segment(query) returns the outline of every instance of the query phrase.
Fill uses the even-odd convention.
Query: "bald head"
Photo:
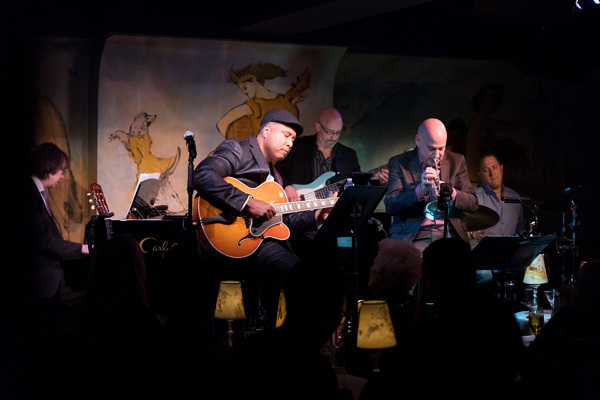
[[[326,108],[319,113],[319,118],[316,124],[317,136],[317,143],[321,149],[330,149],[337,143],[343,127],[343,122],[341,114],[334,108]]]
[[[446,148],[447,134],[444,124],[439,119],[431,118],[422,122],[418,129],[418,130],[415,140],[421,161],[426,163],[431,166],[434,164],[434,158],[441,160],[444,156]]]
[[[343,122],[341,114],[334,108],[327,108],[322,110],[319,116],[318,121],[322,123],[328,130],[333,131],[337,131],[341,130],[343,126]]]

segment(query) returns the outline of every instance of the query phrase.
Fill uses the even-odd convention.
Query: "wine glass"
[[[544,293],[551,307],[552,313],[552,315],[554,315],[556,311],[555,308],[555,302],[556,290],[554,289],[550,289],[552,290],[544,290]]]
[[[542,307],[538,307],[532,306],[529,311],[528,319],[529,321],[529,325],[534,335],[537,336],[543,327],[544,325],[544,312]]]

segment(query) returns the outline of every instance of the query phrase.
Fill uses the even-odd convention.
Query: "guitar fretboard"
[[[314,196],[319,199],[323,199],[327,197],[331,192],[339,192],[346,183],[346,179],[339,181],[330,184],[322,188],[314,190]],[[374,174],[388,168],[388,164],[384,165],[371,170],[367,171],[369,173]],[[305,197],[306,199],[306,194]]]
[[[297,212],[309,210],[326,208],[334,206],[338,199],[339,198],[335,197],[331,198],[318,199],[303,201],[283,203],[278,203],[272,204],[275,209],[277,213],[284,214]]]

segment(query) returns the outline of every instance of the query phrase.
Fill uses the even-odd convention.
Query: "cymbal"
[[[489,208],[485,206],[479,205],[477,211],[474,213],[463,212],[462,219],[465,223],[468,231],[473,231],[482,230],[488,228],[497,224],[499,220],[499,216],[496,212]]]
[[[562,192],[550,198],[541,205],[541,209],[550,210],[558,210],[562,211],[570,209],[572,200],[577,205],[578,202],[588,201],[592,199],[596,200],[598,195],[600,195],[600,185],[596,184],[594,185],[590,185],[574,187],[569,187]]]

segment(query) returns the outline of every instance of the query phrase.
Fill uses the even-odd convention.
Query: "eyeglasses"
[[[321,122],[318,122],[318,123],[324,131],[327,134],[333,136],[338,136],[342,134],[345,130],[345,128],[344,126],[341,130],[337,131],[328,130]]]

